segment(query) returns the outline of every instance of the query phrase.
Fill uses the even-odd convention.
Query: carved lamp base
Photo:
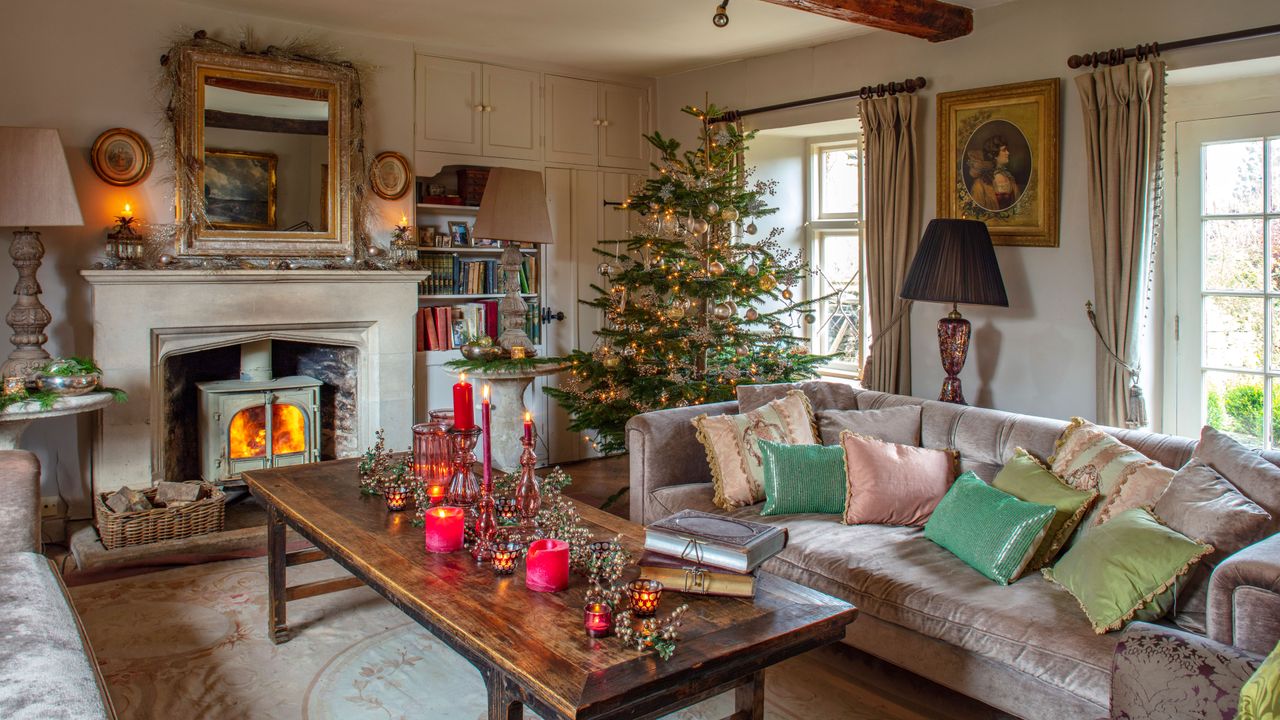
[[[516,346],[524,347],[531,356],[534,345],[525,331],[527,305],[520,293],[519,275],[523,257],[516,242],[506,242],[500,261],[500,270],[505,294],[499,302],[499,313],[501,325],[499,343],[506,351]]]
[[[953,304],[953,311],[946,317],[938,321],[938,335],[942,365],[946,374],[939,397],[940,401],[962,404],[966,404],[958,374],[965,365],[971,332],[971,323],[963,318]]]
[[[15,331],[10,340],[15,348],[0,368],[0,376],[33,379],[37,371],[51,359],[50,354],[42,347],[48,338],[44,331],[51,321],[51,315],[38,299],[41,291],[36,275],[44,253],[39,233],[28,229],[15,231],[10,252],[18,277],[14,292],[16,299],[13,306],[6,315],[6,323]]]

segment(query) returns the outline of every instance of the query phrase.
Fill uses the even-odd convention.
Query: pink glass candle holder
[[[492,564],[495,573],[499,575],[509,575],[513,574],[524,546],[520,543],[514,542],[499,542],[494,546]]]
[[[551,539],[541,539],[530,544],[526,558],[526,586],[531,590],[539,592],[558,592],[567,589],[569,572],[569,544],[561,540]]]
[[[655,615],[660,601],[663,585],[655,580],[640,579],[630,582],[626,587],[631,609],[636,617],[651,617]]]
[[[425,541],[427,551],[435,553],[449,553],[463,549],[466,511],[462,508],[447,506],[440,506],[428,509],[424,513]]]
[[[405,510],[408,506],[411,495],[411,489],[406,485],[388,485],[383,488],[383,493],[388,510],[393,511],[400,511]]]
[[[594,638],[604,638],[613,633],[613,617],[612,610],[607,603],[596,602],[587,604],[584,609],[584,624],[588,636]]]

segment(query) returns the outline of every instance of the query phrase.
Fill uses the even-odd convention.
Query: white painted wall
[[[1021,0],[975,12],[973,35],[937,45],[883,31],[821,46],[732,63],[658,79],[659,131],[684,140],[697,129],[678,109],[685,104],[702,104],[706,95],[719,106],[746,108],[846,91],[862,86],[923,75],[930,85],[922,94],[922,139],[923,221],[935,216],[936,121],[934,96],[938,93],[1054,77],[1063,78],[1061,153],[1060,248],[997,248],[1010,302],[1009,309],[969,307],[963,310],[974,326],[973,346],[962,377],[968,399],[979,405],[1062,418],[1094,415],[1094,338],[1082,308],[1093,294],[1080,102],[1066,60],[1070,54],[1153,41],[1170,41],[1280,22],[1280,5],[1273,0],[1224,0],[1211,5],[1195,0]],[[947,312],[942,305],[920,303],[912,311],[914,395],[934,397],[943,377],[938,357],[935,322]],[[1185,67],[1280,54],[1280,37],[1168,53],[1170,67]],[[849,102],[807,111],[804,122],[849,117]],[[1144,381],[1160,388],[1159,373],[1150,373]],[[1158,404],[1150,416],[1160,418]]]
[[[777,213],[758,219],[756,238],[765,238],[776,227],[783,231],[776,239],[783,248],[796,252],[805,252],[804,218],[806,155],[805,140],[800,137],[770,135],[767,131],[755,137],[745,157],[747,166],[755,168],[754,179],[777,181],[776,195],[765,199],[768,205],[777,208]],[[766,303],[756,307],[763,313],[778,309],[779,303]],[[802,288],[796,288],[798,294]]]

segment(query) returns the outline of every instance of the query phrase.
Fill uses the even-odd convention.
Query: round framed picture
[[[405,195],[411,185],[412,175],[408,161],[403,155],[395,152],[382,152],[375,157],[371,167],[370,174],[371,184],[374,192],[380,197],[387,200],[396,200]]]
[[[103,181],[115,186],[131,186],[146,178],[151,168],[152,156],[150,145],[145,139],[135,132],[124,128],[113,128],[102,133],[95,142],[91,151],[92,166],[95,172]]]

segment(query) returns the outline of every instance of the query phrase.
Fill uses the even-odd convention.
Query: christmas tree
[[[596,333],[595,347],[572,352],[567,379],[560,388],[546,389],[572,416],[571,430],[596,432],[598,448],[606,453],[624,450],[624,424],[634,415],[653,410],[734,399],[737,384],[795,381],[815,375],[814,368],[826,358],[808,353],[808,339],[797,333],[801,322],[814,323],[813,302],[794,302],[792,289],[808,271],[798,253],[781,248],[778,227],[759,238],[755,220],[775,212],[764,200],[775,193],[775,182],[754,180],[741,158],[753,133],[744,133],[732,123],[710,123],[721,111],[688,107],[683,110],[701,123],[699,148],[681,151],[680,143],[656,133],[645,137],[660,153],[656,175],[632,193],[621,209],[640,214],[639,231],[627,239],[605,239],[595,251],[603,257],[598,269],[607,286],[591,285],[599,296],[583,303],[603,311],[606,326]]]

